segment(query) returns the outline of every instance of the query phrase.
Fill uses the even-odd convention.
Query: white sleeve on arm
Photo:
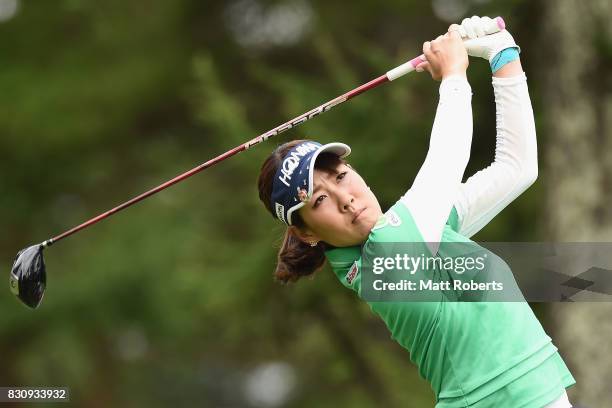
[[[433,254],[437,252],[443,229],[458,193],[466,166],[469,160],[473,126],[471,104],[472,89],[464,76],[451,76],[443,80],[440,86],[440,98],[432,130],[429,149],[425,160],[416,177],[412,186],[400,200],[409,210],[422,236]]]
[[[497,131],[494,163],[474,174],[460,187],[455,204],[459,218],[459,233],[467,237],[472,236],[481,229],[496,215],[530,186],[536,180],[538,173],[536,133],[532,108],[527,87],[526,76],[523,74],[509,78],[492,78],[494,88],[496,107],[496,125]]]

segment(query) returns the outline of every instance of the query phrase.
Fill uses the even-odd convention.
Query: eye
[[[326,196],[327,195],[322,194],[316,199],[314,204],[313,207],[316,208],[319,206],[319,205],[323,200]]]
[[[317,208],[327,196],[324,194],[323,194],[318,197],[317,197],[315,201],[314,200],[313,208]],[[336,177],[337,182],[342,181],[340,180],[344,179],[348,172],[346,171],[342,172],[340,172]]]

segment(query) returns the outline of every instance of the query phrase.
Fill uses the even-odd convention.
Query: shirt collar
[[[338,268],[344,268],[350,266],[357,260],[361,257],[361,252],[362,246],[358,245],[355,246],[334,248],[326,251],[325,252],[326,257],[331,266],[334,270]]]

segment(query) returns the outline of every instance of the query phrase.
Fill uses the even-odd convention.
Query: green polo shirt
[[[430,382],[436,397],[436,408],[467,407],[541,407],[559,397],[565,388],[576,382],[539,322],[526,302],[454,302],[441,295],[439,301],[417,302],[367,302],[373,312],[381,317],[391,332],[391,337],[409,351],[411,360],[417,365],[420,375]],[[327,259],[340,282],[363,298],[361,291],[361,272],[362,252],[371,251],[374,243],[414,243],[415,257],[426,249],[422,237],[408,209],[399,200],[379,221],[372,230],[363,246],[336,248],[326,252]],[[438,256],[444,256],[449,249],[446,243],[465,242],[475,243],[458,233],[458,216],[454,207],[442,234]]]

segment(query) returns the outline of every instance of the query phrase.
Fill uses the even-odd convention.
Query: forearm
[[[459,216],[461,233],[469,237],[476,233],[504,208],[524,191],[536,180],[538,172],[536,136],[534,118],[525,75],[522,71],[519,59],[509,63],[496,72],[492,81],[494,89],[496,105],[497,129],[495,159],[491,165],[473,175],[460,187],[455,206]]]
[[[410,211],[425,242],[435,243],[440,241],[443,228],[458,192],[465,169],[469,160],[472,135],[472,130],[471,87],[465,78],[460,76],[453,76],[444,80],[440,86],[440,98],[432,130],[429,149],[426,158],[411,187],[401,200]],[[437,246],[431,249],[433,253],[437,252]]]

